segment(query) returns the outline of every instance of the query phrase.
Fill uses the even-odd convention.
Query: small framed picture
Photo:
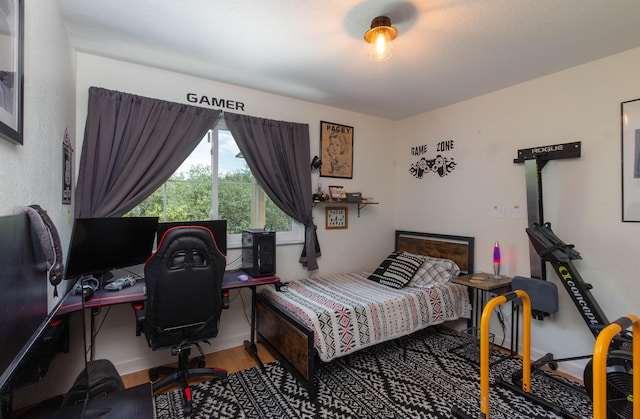
[[[326,229],[348,229],[348,207],[326,207]]]
[[[331,200],[341,200],[346,198],[346,192],[343,187],[344,186],[329,186],[329,193]]]

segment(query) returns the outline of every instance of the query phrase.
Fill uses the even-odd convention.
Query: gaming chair
[[[214,237],[208,228],[194,226],[182,226],[169,229],[161,239],[157,250],[145,264],[144,270],[147,298],[145,305],[134,305],[137,323],[136,330],[138,336],[143,332],[152,350],[167,348],[171,348],[172,354],[179,356],[179,365],[177,369],[162,367],[151,369],[149,373],[151,381],[155,381],[160,375],[170,374],[153,383],[153,391],[156,392],[174,383],[179,383],[183,390],[185,414],[191,412],[191,393],[189,382],[190,377],[205,376],[218,377],[227,382],[227,371],[217,368],[205,368],[202,349],[198,343],[217,336],[220,317],[223,309],[228,307],[228,292],[223,297],[222,282],[226,264],[225,256],[218,250]],[[201,355],[199,359],[189,360],[191,345],[196,345]],[[194,363],[199,368],[192,368]]]

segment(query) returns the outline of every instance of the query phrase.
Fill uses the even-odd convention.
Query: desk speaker
[[[242,269],[248,274],[254,277],[261,277],[275,275],[276,271],[276,243],[275,232],[258,229],[247,229],[242,236]]]

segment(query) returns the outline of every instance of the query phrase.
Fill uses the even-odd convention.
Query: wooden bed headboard
[[[447,259],[454,261],[461,270],[461,274],[474,273],[474,237],[449,235],[396,230],[395,239],[395,247],[396,251]]]

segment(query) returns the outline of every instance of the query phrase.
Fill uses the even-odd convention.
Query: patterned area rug
[[[435,327],[418,332],[408,337],[375,346],[321,365],[315,377],[319,385],[316,403],[309,401],[306,390],[277,362],[231,374],[227,386],[218,381],[207,381],[193,387],[194,407],[191,418],[452,418],[451,407],[456,406],[474,417],[480,417],[479,404],[479,367],[477,363],[477,347],[468,339],[442,328]],[[560,417],[493,383],[497,376],[510,382],[512,373],[521,367],[521,362],[513,358],[502,358],[496,352],[492,357],[490,399],[490,417],[507,419],[556,418]],[[532,375],[531,393],[557,404],[578,418],[592,418],[591,402],[582,388],[568,387],[542,373]],[[180,391],[173,391],[155,396],[156,415],[158,419],[183,418]]]

